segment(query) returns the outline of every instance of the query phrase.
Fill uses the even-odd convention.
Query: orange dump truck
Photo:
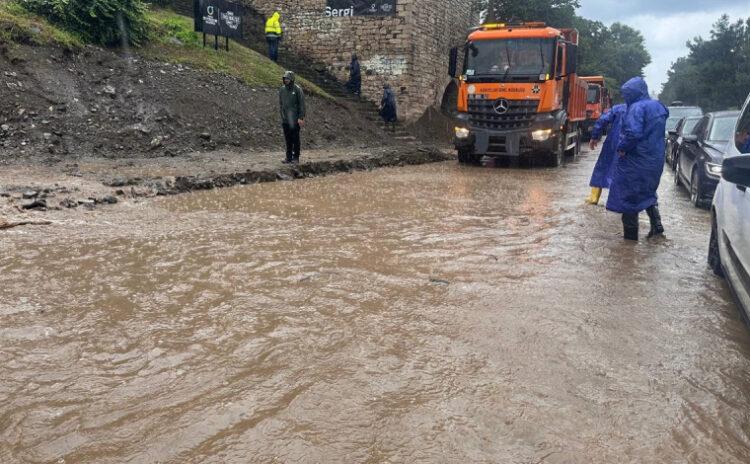
[[[472,30],[466,43],[463,70],[458,77],[458,112],[454,141],[461,163],[478,163],[483,156],[497,157],[504,156],[540,159],[553,166],[561,165],[565,154],[574,155],[580,150],[582,124],[586,118],[586,96],[588,85],[576,74],[578,37],[578,31],[574,29],[556,29],[541,23],[523,23],[519,24],[487,24]],[[458,49],[453,49],[451,55],[451,75],[457,78]]]
[[[582,126],[583,140],[589,140],[595,124],[601,116],[609,110],[611,106],[611,99],[609,95],[608,90],[605,85],[605,78],[602,76],[590,76],[581,78],[587,82],[588,87],[587,94],[586,119]]]

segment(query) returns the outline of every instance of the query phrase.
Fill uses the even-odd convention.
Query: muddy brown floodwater
[[[601,208],[582,205],[594,156],[588,153],[560,170],[459,167],[453,162],[198,193],[71,216],[57,226],[17,228],[0,235],[0,463],[750,463],[750,337],[724,284],[712,276],[705,264],[709,223],[707,211],[693,209],[665,174],[661,202],[669,239],[634,245],[622,242],[619,218]]]

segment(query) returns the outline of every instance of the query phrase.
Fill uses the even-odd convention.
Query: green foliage
[[[542,21],[551,26],[565,28],[573,27],[579,30],[580,36],[578,51],[579,75],[605,75],[607,84],[615,97],[618,95],[620,86],[631,77],[643,75],[644,68],[651,62],[651,57],[645,47],[645,41],[640,32],[628,26],[618,23],[608,27],[602,23],[577,16],[575,12],[580,5],[580,0],[483,0],[481,7],[487,10],[487,21]]]
[[[488,17],[488,21],[509,21],[513,20],[522,21],[542,21],[552,26],[561,27],[567,27],[571,25],[575,16],[575,11],[580,5],[580,0],[489,0],[487,5]]]
[[[237,43],[232,43],[228,53],[223,50],[215,51],[212,46],[203,49],[201,37],[193,31],[193,19],[165,10],[153,10],[149,14],[150,43],[141,49],[139,53],[149,58],[183,64],[196,68],[219,72],[239,78],[249,86],[268,87],[277,87],[281,85],[281,80],[284,70],[266,57]],[[300,77],[297,82],[308,92],[331,99],[333,98],[315,85]]]
[[[77,35],[66,31],[52,25],[43,18],[27,11],[20,4],[13,2],[0,2],[0,43],[6,43],[10,44],[17,43],[36,45],[55,45],[70,50],[74,50],[82,47],[82,41]]]
[[[688,43],[689,53],[687,57],[679,58],[672,66],[668,74],[668,80],[663,87],[660,99],[667,104],[675,100],[680,100],[686,103],[701,106],[704,110],[711,111],[741,107],[750,92],[750,18],[732,23],[725,14],[715,23],[709,40],[698,37]]]
[[[651,62],[651,57],[645,47],[645,41],[640,32],[626,25],[615,23],[609,28],[600,22],[577,17],[574,24],[580,33],[579,62],[579,75],[604,75],[607,79],[607,83],[616,98],[619,94],[619,89],[622,84],[631,78],[637,76],[642,76],[644,68]]]
[[[86,41],[107,46],[124,45],[122,44],[141,45],[146,40],[148,35],[146,18],[147,6],[142,0],[20,0],[20,4],[29,11],[41,15],[52,22],[78,34]]]

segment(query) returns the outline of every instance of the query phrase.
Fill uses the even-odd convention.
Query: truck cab
[[[582,77],[582,79],[587,82],[586,120],[582,123],[583,141],[589,140],[594,126],[601,116],[611,109],[611,100],[608,90],[605,85],[605,78],[601,76]]]
[[[458,113],[454,141],[461,163],[478,163],[482,156],[496,157],[501,156],[539,158],[554,166],[560,165],[565,154],[577,154],[580,141],[580,125],[585,119],[587,83],[576,75],[578,32],[574,29],[556,29],[541,23],[523,23],[519,24],[489,24],[476,28],[469,34],[464,50],[463,70],[458,78]]]

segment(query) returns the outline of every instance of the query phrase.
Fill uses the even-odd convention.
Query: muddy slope
[[[276,89],[252,88],[232,77],[144,59],[137,56],[130,57],[89,46],[79,53],[72,54],[53,48],[23,46],[14,50],[12,54],[0,52],[0,162],[36,157],[53,162],[88,156],[111,158],[139,158],[169,155],[178,156],[198,150],[208,151],[219,148],[258,149],[278,148],[283,142],[277,115]],[[380,131],[357,113],[340,104],[317,97],[309,97],[308,124],[303,137],[306,148],[320,148],[389,143]]]

